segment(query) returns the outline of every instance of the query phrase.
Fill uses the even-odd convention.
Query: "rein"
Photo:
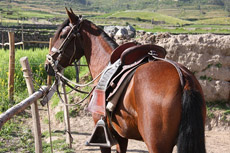
[[[100,73],[91,81],[85,84],[79,84],[72,81],[67,78],[61,73],[58,71],[57,66],[58,66],[53,59],[52,56],[48,55],[47,54],[47,59],[48,61],[51,65],[54,70],[55,74],[55,84],[57,88],[57,92],[59,97],[64,105],[70,106],[74,106],[79,104],[83,102],[90,96],[93,91],[95,87],[94,85],[93,89],[89,92],[84,91],[77,89],[80,87],[84,87],[88,86],[93,83],[104,73],[105,69]],[[58,87],[59,83],[59,79],[61,81],[72,89],[78,92],[83,94],[87,94],[85,98],[84,98],[80,101],[76,103],[72,104],[68,104],[64,103],[63,99],[61,98],[61,94],[63,94],[59,91]],[[72,84],[74,85],[71,85]]]

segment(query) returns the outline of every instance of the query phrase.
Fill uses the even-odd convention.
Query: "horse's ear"
[[[75,15],[76,16],[71,7],[70,9],[71,13]]]
[[[65,7],[67,15],[68,15],[70,23],[73,24],[77,24],[77,16],[73,13],[72,8],[71,10],[70,8],[71,12]]]

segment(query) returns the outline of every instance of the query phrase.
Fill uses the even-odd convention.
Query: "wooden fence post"
[[[24,35],[23,24],[21,24],[21,28],[22,28],[21,34],[22,38],[21,38],[23,49],[23,51],[25,47],[24,46]]]
[[[14,32],[8,32],[9,40],[9,67],[8,82],[8,99],[11,101],[13,101],[14,89],[14,81],[15,65],[15,47]]]
[[[2,42],[2,49],[4,49],[4,31],[1,32]]]
[[[41,131],[40,122],[38,108],[37,102],[35,101],[31,106],[32,115],[34,131],[35,143],[35,152],[38,153],[42,153],[42,148]],[[29,94],[29,95],[33,94],[34,90],[34,88],[32,80],[32,72],[29,65],[28,58],[26,57],[22,57],[20,60],[21,66],[22,64],[23,72],[24,76],[26,81],[27,87]]]
[[[64,116],[66,131],[66,143],[69,144],[69,148],[72,148],[72,142],[71,131],[70,126],[69,113],[68,106],[66,105],[64,105]],[[61,82],[61,84],[63,95],[63,99],[65,104],[68,104],[68,101],[66,93],[65,84]],[[65,71],[61,72],[64,73],[64,72]]]
[[[49,88],[52,84],[52,76],[48,75],[47,76],[47,85]],[[51,39],[50,37],[49,46],[49,52],[51,49],[52,37]]]

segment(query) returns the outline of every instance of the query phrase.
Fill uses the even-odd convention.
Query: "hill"
[[[8,15],[12,12],[17,12],[17,16],[22,16],[24,12],[30,11],[39,13],[57,14],[55,15],[64,13],[64,7],[71,7],[75,10],[88,14],[90,12],[100,12],[107,13],[116,11],[133,10],[145,10],[158,11],[166,9],[190,10],[211,10],[221,9],[227,11],[225,12],[230,12],[230,0],[140,0],[142,1],[134,0],[0,0],[0,6],[1,16],[5,16],[7,11]]]
[[[196,25],[196,29],[204,26],[203,25],[230,25],[230,0],[156,0],[144,0],[140,1],[136,0],[0,0],[0,24],[5,25],[19,24],[23,23],[36,24],[59,24],[66,18],[65,7],[72,8],[76,14],[81,14],[86,18],[91,20],[97,24],[104,25],[118,24],[123,25],[130,24],[144,30],[153,28],[151,22],[158,25],[175,26]],[[226,32],[226,28],[224,28],[224,33]],[[160,30],[158,26],[156,30]],[[164,30],[167,31],[168,27]],[[190,29],[195,27],[189,27]]]

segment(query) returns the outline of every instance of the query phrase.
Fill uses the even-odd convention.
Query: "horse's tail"
[[[177,143],[178,153],[206,153],[205,146],[204,125],[203,121],[202,110],[204,103],[201,93],[192,89],[188,90],[184,89],[182,99],[182,109],[181,124],[180,122],[178,141]]]

